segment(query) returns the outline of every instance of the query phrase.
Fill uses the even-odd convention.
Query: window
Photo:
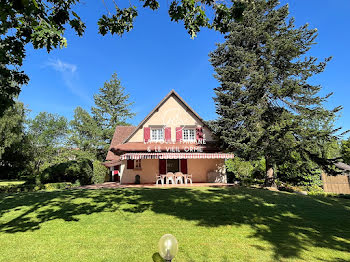
[[[195,129],[183,129],[183,141],[195,141],[196,137],[195,136]]]
[[[162,128],[158,128],[156,129],[151,129],[151,140],[154,141],[164,141],[164,129]]]
[[[139,160],[135,160],[134,170],[135,169],[141,169],[141,159],[137,159]]]
[[[174,172],[172,173],[178,172],[180,171],[179,166],[179,159],[168,159],[167,162],[167,172]]]

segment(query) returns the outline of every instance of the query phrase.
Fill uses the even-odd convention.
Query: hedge
[[[73,160],[61,163],[55,164],[43,170],[40,175],[40,182],[43,184],[49,183],[64,182],[78,183],[82,185],[92,184],[93,172],[93,166],[92,162],[88,159],[80,159],[78,160]]]
[[[64,182],[62,183],[51,183],[40,185],[30,184],[12,185],[0,186],[0,193],[7,193],[5,194],[12,193],[29,192],[33,192],[41,190],[49,191],[52,190],[70,189],[74,186],[72,183],[68,182]]]
[[[95,160],[93,163],[93,174],[92,181],[94,184],[98,184],[103,183],[106,181],[106,176],[108,176],[108,169],[104,166],[103,166],[101,161]]]

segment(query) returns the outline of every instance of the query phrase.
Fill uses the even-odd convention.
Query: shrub
[[[350,199],[350,195],[348,194],[343,194],[329,193],[322,191],[323,192],[312,191],[308,193],[308,195],[313,196],[330,197],[339,198]]]
[[[40,190],[40,187],[37,186],[33,184],[29,185],[30,184],[21,184],[19,185],[12,185],[0,186],[0,193],[14,193],[27,192],[31,192]]]
[[[243,180],[251,178],[252,173],[254,168],[252,164],[248,161],[245,161],[239,158],[240,157],[235,157],[234,159],[226,161],[226,166],[228,171],[233,173],[236,178]]]
[[[97,160],[96,159],[93,163],[93,172],[92,183],[97,184],[99,184],[105,182],[106,177],[108,174],[108,169],[104,166],[103,166],[101,162]]]
[[[245,161],[244,159],[237,157],[233,159],[227,160],[226,163],[228,182],[232,183],[236,180],[242,181],[242,184],[247,185],[253,184],[260,183],[260,180],[264,178],[265,166],[265,161],[264,159],[253,161]]]
[[[53,190],[68,189],[73,187],[73,184],[69,182],[63,182],[59,183],[48,183],[43,185],[43,189],[46,190]]]
[[[61,163],[55,164],[43,170],[40,175],[40,182],[43,184],[50,183],[65,182],[69,182],[74,183],[78,180],[81,185],[91,184],[93,175],[93,167],[92,162],[88,159],[80,159],[78,160],[73,160]]]
[[[4,186],[0,186],[0,193],[5,193],[7,194],[12,193],[29,192],[33,192],[41,190],[45,190],[49,191],[54,190],[69,189],[75,186],[76,186],[69,182],[63,182],[61,183],[49,183],[41,185],[29,184],[9,185]]]

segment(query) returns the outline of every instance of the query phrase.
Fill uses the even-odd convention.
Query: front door
[[[167,172],[174,172],[172,173],[178,172],[180,171],[179,164],[179,159],[168,159],[167,162]]]

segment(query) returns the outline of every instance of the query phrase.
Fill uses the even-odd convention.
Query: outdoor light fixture
[[[162,236],[159,241],[159,253],[162,258],[169,262],[174,258],[178,251],[178,244],[177,239],[172,235],[170,234],[166,234]]]

